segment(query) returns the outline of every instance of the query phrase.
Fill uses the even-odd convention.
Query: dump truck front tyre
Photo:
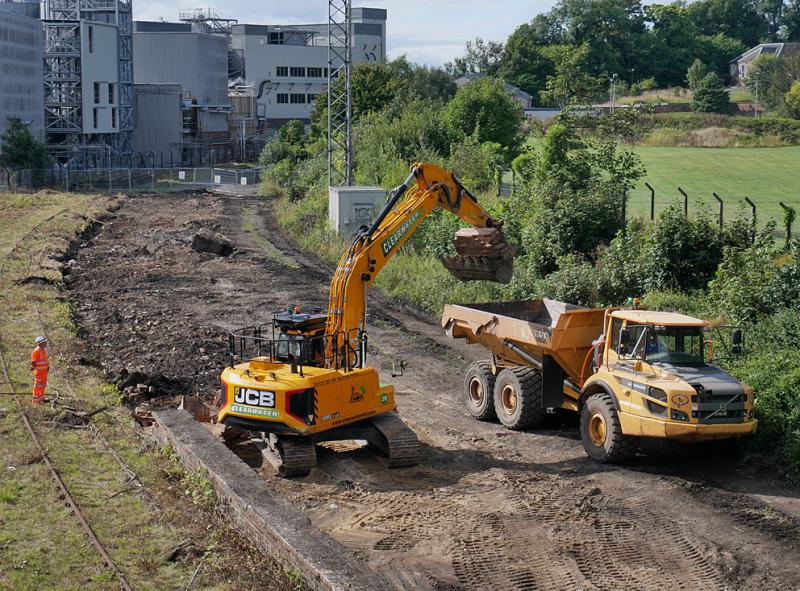
[[[588,455],[593,459],[601,463],[619,463],[630,459],[636,452],[638,448],[638,441],[636,437],[626,436],[622,433],[621,424],[611,396],[606,392],[600,392],[587,399],[581,410],[580,425],[581,435],[584,447]]]
[[[497,377],[494,386],[494,406],[497,417],[504,426],[512,430],[520,430],[540,425],[546,417],[546,410],[542,405],[543,394],[541,374],[534,369],[527,367],[515,367],[502,370]]]
[[[497,418],[494,406],[494,389],[496,378],[493,373],[491,363],[487,361],[479,361],[471,364],[466,371],[464,381],[464,397],[466,407],[471,416],[482,421],[489,421]]]

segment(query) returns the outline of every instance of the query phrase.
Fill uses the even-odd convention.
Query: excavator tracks
[[[378,456],[380,461],[389,468],[407,467],[417,465],[421,459],[421,452],[418,437],[394,412],[373,418],[368,421],[375,430],[368,439],[369,443],[382,453]]]
[[[294,477],[307,476],[316,465],[316,449],[313,441],[305,437],[287,436],[280,436],[271,433],[266,440],[266,446],[262,449],[262,453],[269,462],[277,468],[279,474],[284,477]]]

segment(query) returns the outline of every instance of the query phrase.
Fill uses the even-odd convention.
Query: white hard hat
[[[47,342],[47,338],[43,336],[38,336],[37,338],[36,336],[35,342],[37,345],[43,343]]]

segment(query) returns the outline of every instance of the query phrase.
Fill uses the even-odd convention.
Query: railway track
[[[61,494],[92,544],[106,565],[116,576],[123,591],[133,591],[132,587],[122,571],[111,557],[106,549],[100,541],[54,465],[53,465],[22,404],[19,399],[16,384],[12,382],[8,367],[3,351],[3,343],[0,337],[0,368],[6,381],[12,390],[12,397],[21,415],[23,422],[35,445],[42,459],[60,490]]]

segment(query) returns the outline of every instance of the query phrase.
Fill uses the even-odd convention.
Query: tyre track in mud
[[[388,382],[393,359],[408,360],[406,375],[394,378],[400,414],[423,441],[423,464],[411,469],[387,471],[369,453],[350,443],[329,444],[319,450],[319,466],[307,479],[283,480],[271,476],[247,446],[239,450],[277,492],[285,495],[319,527],[352,549],[400,588],[461,589],[794,589],[800,587],[797,519],[791,516],[767,517],[763,502],[707,481],[697,485],[683,480],[673,461],[663,477],[657,460],[644,459],[628,468],[604,467],[590,462],[583,453],[574,422],[555,419],[538,432],[516,433],[468,418],[459,397],[465,363],[482,356],[480,349],[449,343],[436,326],[388,299],[372,293],[369,308],[372,362]],[[315,307],[325,306],[332,267],[297,249],[278,228],[271,213],[272,202],[251,197],[192,195],[126,199],[113,222],[78,254],[74,284],[77,315],[88,337],[99,331],[112,340],[110,347],[92,348],[92,354],[111,370],[138,362],[141,372],[163,374],[166,383],[211,397],[223,363],[226,329],[264,319],[288,304]],[[221,231],[235,240],[241,249],[228,259],[199,255],[188,248],[193,231],[202,226]],[[241,229],[243,208],[258,210],[256,230],[286,257],[303,267],[295,270],[272,258]],[[159,331],[137,329],[150,318],[159,319]]]

